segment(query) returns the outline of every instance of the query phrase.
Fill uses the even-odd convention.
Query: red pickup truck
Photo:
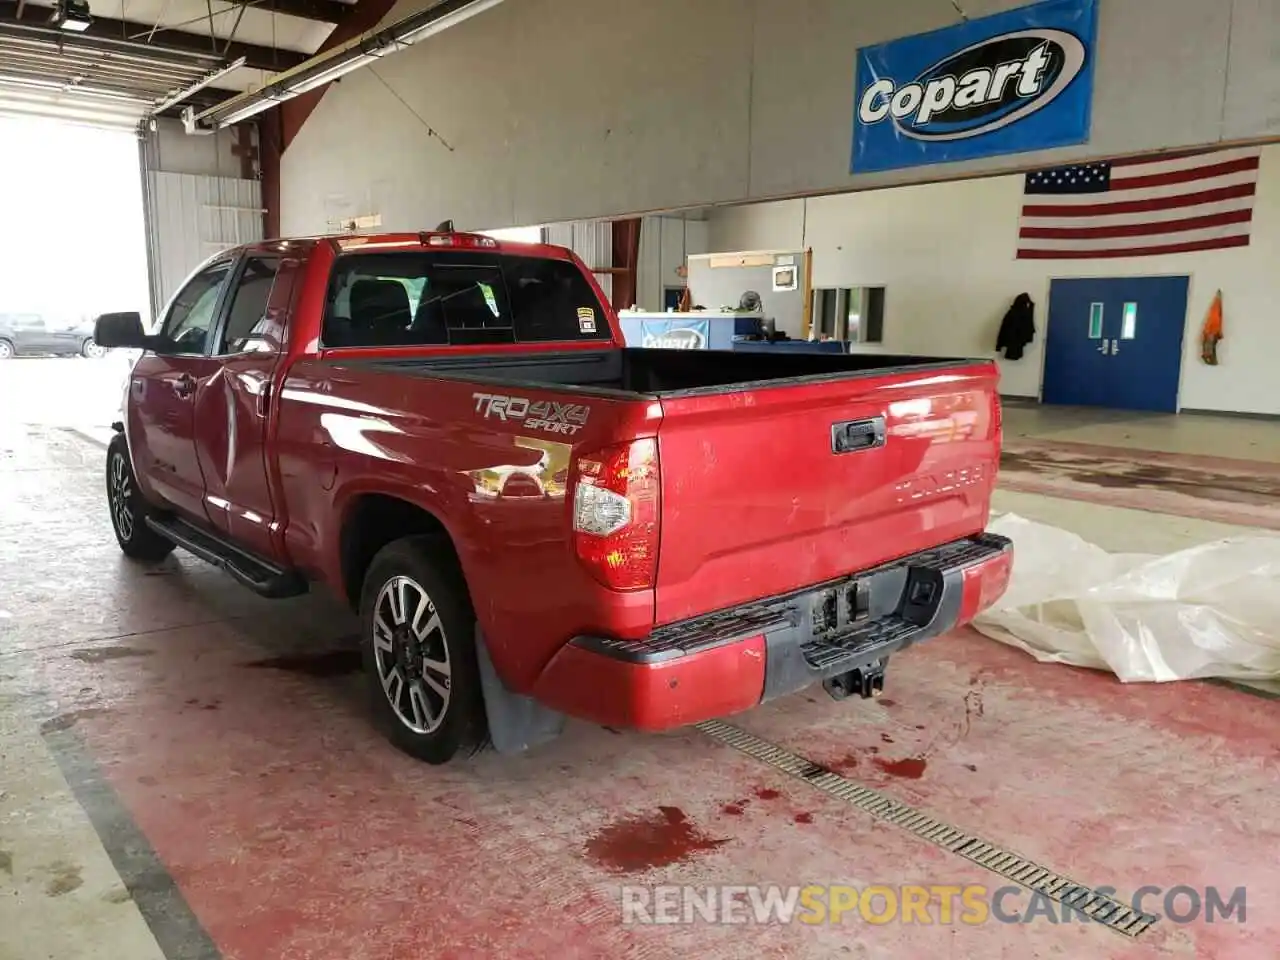
[[[1000,451],[1001,417],[993,362],[901,356],[711,352],[625,349],[617,320],[590,272],[569,250],[451,232],[267,241],[218,254],[193,273],[147,335],[137,314],[105,314],[96,325],[97,344],[144,350],[129,376],[124,418],[107,454],[107,494],[115,533],[126,556],[154,562],[179,545],[267,597],[291,596],[321,582],[358,609],[372,709],[394,744],[420,758],[438,764],[489,739],[500,751],[521,749],[558,734],[566,717],[655,731],[739,712],[821,681],[834,697],[879,694],[890,653],[968,622],[1005,590],[1012,559],[1009,541],[983,532]]]

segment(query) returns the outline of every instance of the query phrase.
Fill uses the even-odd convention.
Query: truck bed
[[[765,354],[730,351],[687,351],[626,348],[527,355],[495,353],[366,360],[345,357],[332,361],[343,366],[370,367],[406,375],[456,378],[515,386],[641,397],[672,398],[780,386],[802,381],[817,382],[846,379],[853,375],[876,376],[944,370],[988,361],[879,354]]]
[[[656,435],[662,470],[662,532],[654,617],[659,625],[796,589],[980,533],[985,527],[998,458],[1000,423],[996,370],[991,360],[958,360],[878,354],[780,354],[613,348],[528,355],[490,351],[479,354],[324,361],[339,382],[348,373],[354,399],[375,379],[391,374],[421,381],[396,393],[401,404],[424,413],[442,407],[457,388],[487,387],[502,399],[567,394],[595,410],[591,424],[621,424],[621,439],[648,428]],[[513,436],[529,427],[500,417],[486,422]],[[614,441],[573,432],[575,448]],[[439,395],[425,380],[446,388]]]

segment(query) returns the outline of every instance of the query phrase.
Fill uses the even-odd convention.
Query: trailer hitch
[[[865,699],[878,697],[883,693],[886,663],[885,659],[879,659],[861,668],[828,678],[823,681],[824,690],[836,701],[843,700],[855,694]]]

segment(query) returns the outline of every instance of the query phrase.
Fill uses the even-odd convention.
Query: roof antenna
[[[456,232],[452,219],[443,221],[436,227],[434,232],[441,233],[452,233]]]

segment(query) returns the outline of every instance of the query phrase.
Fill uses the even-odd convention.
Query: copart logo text
[[[1051,29],[1032,29],[1006,33],[972,45],[931,66],[910,82],[900,86],[891,78],[881,78],[867,86],[859,103],[858,120],[867,126],[887,121],[894,123],[903,135],[925,141],[959,140],[979,136],[1007,126],[1046,107],[1061,94],[1084,67],[1087,54],[1083,41],[1069,32]]]
[[[491,418],[503,421],[520,421],[528,429],[543,430],[551,433],[573,436],[588,422],[590,409],[586,405],[548,401],[532,401],[528,398],[480,393],[473,393],[476,403],[475,410],[487,419]]]
[[[657,334],[646,333],[643,338],[642,347],[647,348],[688,349],[704,349],[706,344],[705,338],[700,331],[689,328],[683,329],[673,329]]]

